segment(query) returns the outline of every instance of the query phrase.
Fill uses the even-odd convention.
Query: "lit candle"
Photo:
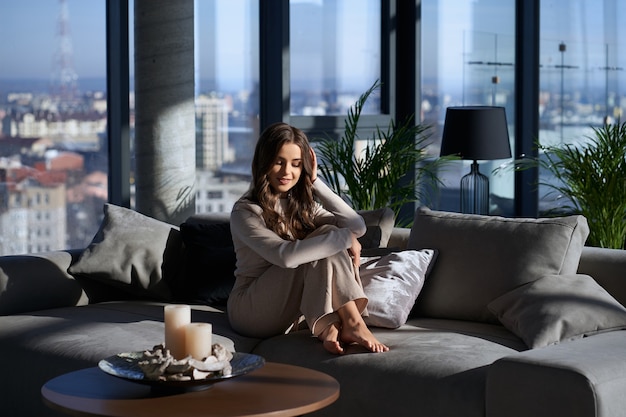
[[[192,323],[187,325],[185,329],[186,333],[186,354],[191,356],[195,359],[202,360],[212,354],[212,325],[208,323]]]
[[[185,338],[185,328],[191,321],[191,308],[187,305],[166,305],[164,309],[165,337],[165,347],[170,350],[171,355],[177,359],[182,359],[186,357]]]

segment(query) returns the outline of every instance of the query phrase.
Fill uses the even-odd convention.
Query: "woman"
[[[325,349],[336,354],[344,353],[346,344],[358,344],[373,352],[384,352],[389,349],[374,337],[363,320],[367,303],[358,274],[361,247],[357,239],[366,232],[363,219],[317,177],[317,163],[315,154],[303,132],[285,123],[277,123],[268,127],[259,138],[252,163],[252,182],[250,190],[234,205],[231,217],[231,230],[237,258],[236,280],[228,302],[229,319],[234,329],[244,335],[264,338],[284,333],[303,315],[312,333],[322,341]]]

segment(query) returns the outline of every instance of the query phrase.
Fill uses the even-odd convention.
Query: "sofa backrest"
[[[528,218],[509,218],[434,211],[427,208],[419,208],[416,212],[408,243],[408,249],[434,249],[438,251],[438,257],[432,270],[416,303],[416,314],[428,317],[498,323],[497,319],[486,307],[491,301],[521,285],[550,274],[571,274],[576,272],[582,249],[589,232],[586,219],[582,216],[532,219]]]

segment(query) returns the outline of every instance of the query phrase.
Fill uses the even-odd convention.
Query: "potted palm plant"
[[[587,137],[588,141],[581,145],[570,144],[545,146],[538,145],[544,158],[530,158],[514,161],[515,169],[526,169],[530,167],[537,167],[545,169],[555,177],[556,183],[540,183],[552,189],[564,203],[561,208],[570,212],[585,215],[591,231],[586,244],[593,246],[618,249],[624,249],[626,240],[626,123],[619,123],[606,124],[601,127],[593,127],[593,136]]]
[[[341,137],[337,140],[327,137],[318,140],[317,149],[321,157],[320,172],[331,188],[348,202],[357,210],[374,210],[386,207],[392,208],[397,216],[403,204],[423,199],[424,194],[418,186],[424,182],[439,184],[438,169],[445,159],[429,157],[426,152],[429,135],[429,127],[421,124],[415,124],[412,118],[399,125],[392,120],[385,129],[376,126],[372,137],[361,139],[357,133],[359,121],[363,107],[370,96],[380,85],[377,81],[365,92],[359,98],[349,110],[344,123],[345,128]],[[358,151],[358,142],[364,139],[368,144],[362,151]],[[415,177],[407,179],[403,177],[415,166]]]

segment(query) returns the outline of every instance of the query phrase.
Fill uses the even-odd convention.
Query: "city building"
[[[226,100],[215,95],[201,95],[196,98],[195,105],[197,133],[196,134],[196,167],[200,170],[218,171],[224,163],[233,162],[235,158],[234,152],[229,144],[228,118],[229,110]]]
[[[2,206],[0,212],[0,227],[2,227],[2,237],[0,241],[0,250],[3,255],[50,251],[60,247],[65,247],[67,234],[65,183],[66,178],[63,172],[40,171],[33,168],[15,166],[0,169],[0,173],[4,180],[0,189]]]
[[[381,87],[362,116],[359,133],[365,147],[374,129],[417,114],[417,121],[430,126],[432,158],[437,158],[446,107],[457,105],[498,105],[506,108],[513,157],[537,155],[537,143],[578,143],[601,123],[620,120],[626,108],[626,59],[625,27],[619,24],[626,15],[626,3],[618,0],[388,0],[339,0],[335,2],[299,0],[217,0],[209,2],[194,2],[194,63],[195,143],[196,177],[193,193],[196,212],[228,212],[233,203],[248,187],[250,161],[258,133],[271,122],[286,121],[303,129],[311,139],[341,136],[347,111],[361,93],[379,79]],[[14,41],[4,43],[0,51],[0,162],[5,178],[0,187],[2,205],[0,254],[86,246],[98,228],[103,202],[135,207],[137,158],[135,142],[136,103],[135,74],[134,12],[154,5],[143,0],[39,0],[37,11],[18,2],[0,5],[0,36]],[[508,216],[536,216],[558,203],[539,183],[552,180],[539,170],[493,172],[508,161],[492,161],[480,165],[490,177],[492,212]],[[435,209],[459,210],[458,180],[468,169],[468,163],[460,162],[441,173],[443,185],[428,204]],[[171,7],[187,7],[185,2],[165,4]],[[410,216],[420,201],[404,210]]]

